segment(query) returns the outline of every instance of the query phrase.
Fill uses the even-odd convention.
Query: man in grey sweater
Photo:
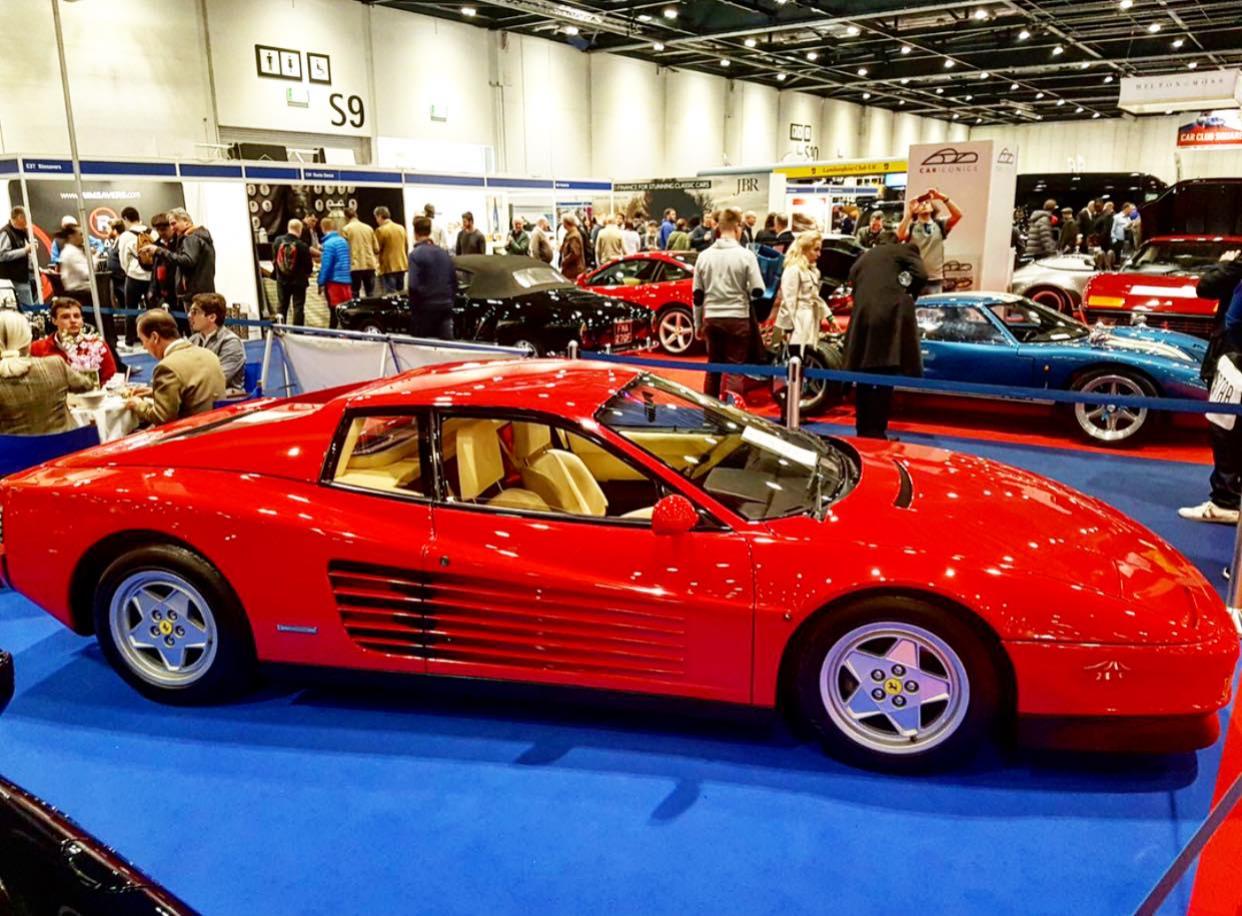
[[[693,286],[694,320],[697,338],[706,341],[709,363],[744,364],[751,351],[753,330],[750,302],[763,296],[764,284],[756,255],[740,243],[742,215],[738,208],[727,208],[721,212],[716,228],[717,240],[698,257],[695,266]],[[710,397],[720,397],[722,378],[721,373],[707,373],[704,391]]]

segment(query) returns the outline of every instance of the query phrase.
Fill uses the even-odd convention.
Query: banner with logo
[[[1193,122],[1180,126],[1178,130],[1177,147],[1181,149],[1229,149],[1242,147],[1242,112],[1236,109],[1202,111]]]
[[[963,216],[945,241],[944,287],[946,291],[1004,291],[1008,289],[1012,267],[1011,240],[1012,209],[1016,191],[1017,147],[990,140],[937,144],[919,144],[910,146],[906,200],[910,202],[934,189],[952,200]],[[948,212],[942,203],[937,203],[937,217],[948,217]]]
[[[743,211],[754,211],[761,221],[772,205],[771,200],[773,177],[771,172],[715,175],[686,178],[649,179],[614,184],[613,189],[618,210],[630,216],[640,212],[658,220],[666,209],[673,208],[680,217],[688,218],[725,207],[735,207]]]

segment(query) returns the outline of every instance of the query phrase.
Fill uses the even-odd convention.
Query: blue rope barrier
[[[1103,405],[1195,414],[1213,414],[1242,416],[1242,405],[1191,399],[1094,394],[1060,390],[961,382],[950,382],[921,378],[836,370],[806,369],[804,379],[868,384],[902,390],[976,395],[1016,401]],[[748,364],[690,363],[591,351],[582,353],[584,359],[687,371],[716,372],[739,375],[786,378],[788,372],[784,366]]]

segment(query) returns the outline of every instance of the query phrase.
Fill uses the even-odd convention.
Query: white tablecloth
[[[72,400],[70,404],[70,413],[75,424],[79,427],[93,425],[97,428],[101,443],[120,438],[135,430],[139,423],[137,416],[125,408],[125,399],[116,395],[108,395],[97,406],[88,407]]]

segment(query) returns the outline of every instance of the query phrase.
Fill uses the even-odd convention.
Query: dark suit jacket
[[[919,333],[915,316],[914,301],[927,282],[928,276],[917,249],[912,243],[891,243],[878,245],[864,252],[850,271],[849,282],[853,290],[854,306],[846,336],[845,351],[846,368],[851,371],[883,370],[913,376],[922,375]],[[903,274],[908,274],[909,286],[902,285]]]
[[[1232,261],[1219,262],[1204,272],[1197,285],[1197,294],[1203,299],[1216,299],[1218,303],[1214,316],[1214,328],[1201,370],[1201,377],[1209,383],[1214,377],[1220,356],[1238,351],[1237,343],[1229,339],[1225,331],[1225,317],[1233,297],[1242,281],[1242,256]]]

